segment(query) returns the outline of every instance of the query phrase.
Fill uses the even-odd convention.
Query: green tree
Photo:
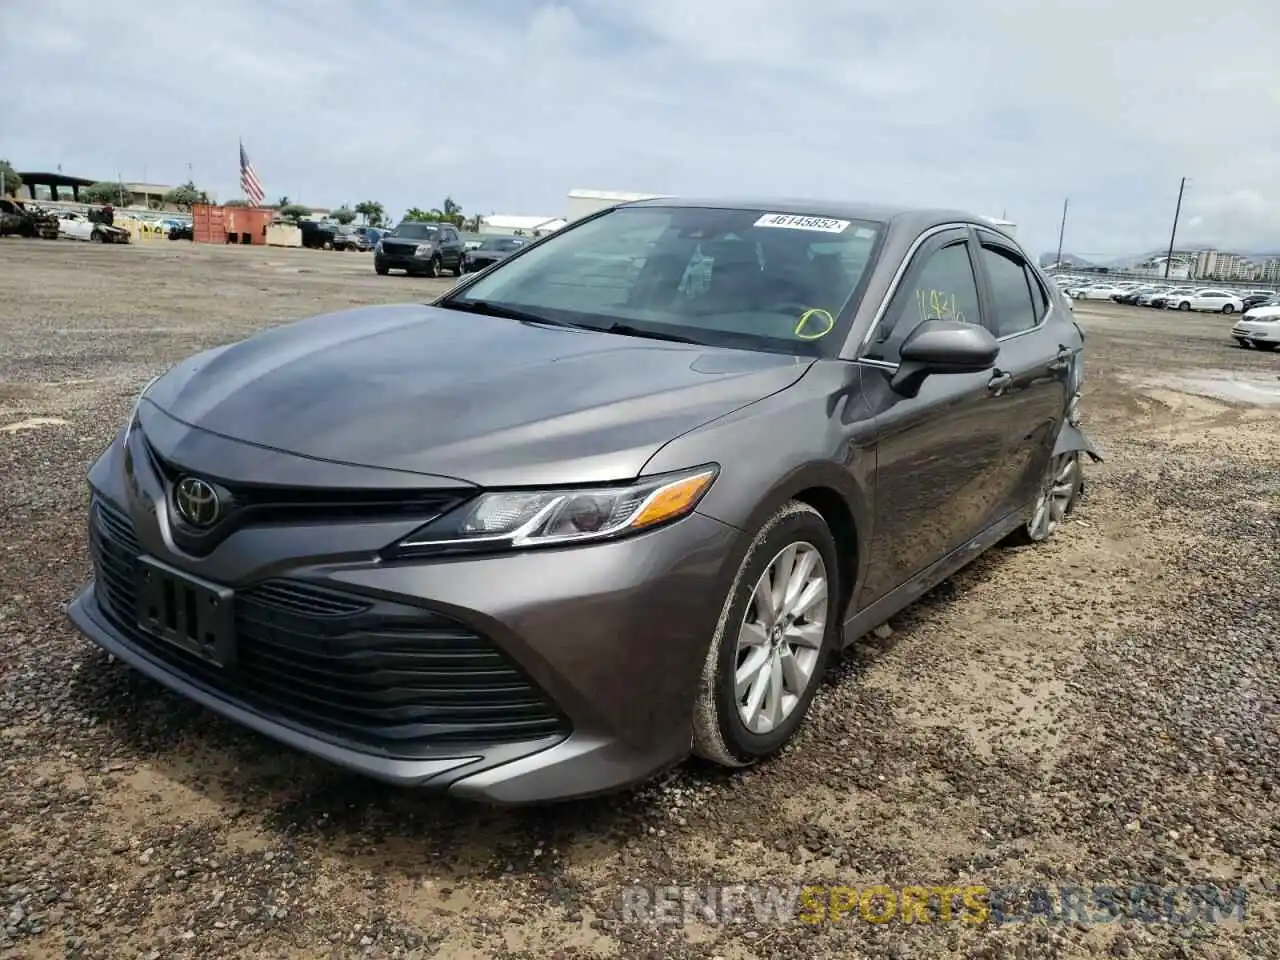
[[[382,226],[386,217],[385,209],[381,203],[373,200],[365,200],[356,205],[355,212],[362,217],[367,225],[377,227]]]
[[[166,193],[163,198],[165,203],[175,206],[183,210],[189,210],[194,204],[206,204],[210,202],[208,195],[197,187],[191,180],[184,184],[176,187]]]
[[[466,219],[463,225],[463,229],[475,233],[479,233],[483,225],[483,215],[476,214]]]
[[[0,192],[0,195],[15,195],[19,189],[23,186],[23,181],[7,159],[0,159],[0,174],[3,178],[3,188]]]
[[[79,191],[80,201],[87,204],[107,204],[124,206],[131,202],[132,196],[126,191],[120,182],[95,182]]]
[[[446,197],[441,208],[433,208],[425,211],[415,207],[406,212],[404,219],[428,222],[441,222],[450,223],[460,228],[464,225],[466,219],[461,207],[450,197]]]
[[[305,217],[310,216],[312,212],[311,208],[301,204],[294,203],[290,203],[281,206],[279,213],[283,218],[296,222]]]
[[[225,202],[222,206],[233,207],[249,207],[250,205],[248,200],[243,198],[236,198]]]
[[[283,208],[291,204],[290,198],[286,195],[282,195],[276,202],[277,208]]]
[[[345,204],[340,207],[331,213],[331,218],[340,224],[347,225],[353,222],[356,218],[356,213]]]

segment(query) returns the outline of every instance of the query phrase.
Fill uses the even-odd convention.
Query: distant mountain
[[[1081,268],[1094,265],[1089,261],[1076,255],[1063,252],[1061,259],[1063,265],[1075,268]],[[1039,262],[1041,267],[1045,267],[1053,265],[1057,259],[1057,254],[1056,253],[1044,253],[1040,255]]]

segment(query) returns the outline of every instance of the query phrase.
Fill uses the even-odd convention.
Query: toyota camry
[[[699,202],[664,199],[625,204],[592,215],[463,280],[432,303],[356,308],[283,326],[188,358],[145,387],[115,439],[88,472],[93,579],[70,605],[71,620],[95,643],[179,694],[282,743],[376,778],[506,805],[570,798],[626,787],[696,753],[726,767],[744,767],[776,753],[801,725],[829,658],[999,541],[1041,542],[1053,535],[1083,489],[1082,458],[1099,456],[1078,427],[1084,339],[1060,293],[1012,238],[984,219],[957,212],[798,201]]]

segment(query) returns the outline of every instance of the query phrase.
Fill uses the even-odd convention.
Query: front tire
[[[91,242],[103,242],[103,235],[100,231],[95,229],[91,232],[90,239]]]
[[[1222,310],[1223,315],[1229,315],[1234,313],[1235,309],[1233,304],[1228,303],[1223,305]]]
[[[1178,310],[1180,311],[1187,312],[1191,310],[1191,306],[1189,302],[1185,301],[1178,304]]]
[[[432,256],[425,270],[424,274],[427,278],[434,279],[439,277],[441,263],[439,257]]]
[[[837,549],[830,530],[819,512],[805,503],[789,501],[764,524],[751,543],[726,598],[704,665],[694,712],[693,751],[701,757],[726,767],[744,767],[774,754],[794,736],[816,692],[840,626]]]
[[[455,277],[461,278],[465,272],[465,265],[462,256],[459,256],[458,261],[452,272]]]
[[[380,263],[375,263],[375,271],[377,275],[384,276],[389,273],[389,267]]]
[[[1254,348],[1266,352],[1272,352],[1277,350],[1280,345],[1275,342],[1253,341]]]

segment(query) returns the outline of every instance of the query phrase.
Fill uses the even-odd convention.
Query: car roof
[[[938,223],[967,222],[1002,232],[1000,227],[988,218],[963,211],[943,208],[916,207],[868,202],[797,198],[757,197],[696,198],[664,197],[629,202],[622,205],[628,207],[698,207],[728,209],[757,210],[787,214],[882,222],[904,227],[925,229]]]

